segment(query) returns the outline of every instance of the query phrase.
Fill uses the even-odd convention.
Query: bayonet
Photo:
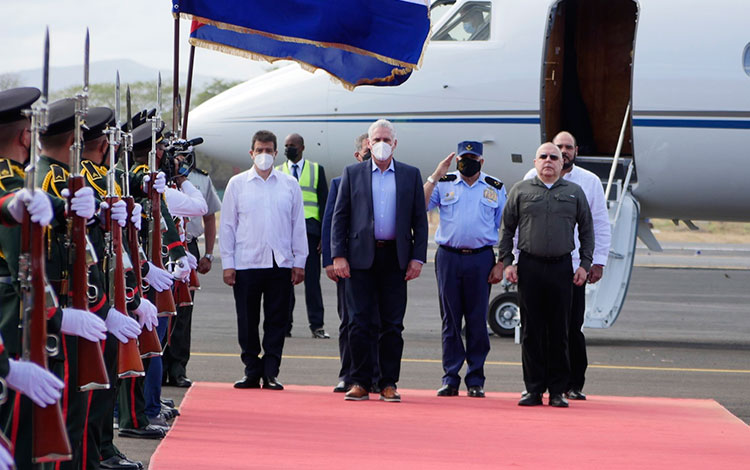
[[[120,92],[120,80],[119,69],[116,73],[115,94],[115,122],[118,130],[120,128],[121,122],[120,120],[121,116],[120,97],[121,99]]]
[[[173,110],[173,116],[177,118],[172,120],[177,124],[173,129],[173,139],[176,140],[180,138],[181,134],[182,112],[181,94],[176,94]]]
[[[87,94],[89,90],[89,61],[90,41],[89,30],[87,26],[85,43],[84,64],[84,82],[83,91]]]

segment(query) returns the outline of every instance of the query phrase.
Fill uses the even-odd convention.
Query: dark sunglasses
[[[558,155],[554,154],[541,154],[536,158],[543,160],[548,158],[549,156],[550,160],[555,161],[559,159],[560,158]]]

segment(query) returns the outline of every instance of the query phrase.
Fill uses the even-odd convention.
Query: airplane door
[[[614,220],[611,230],[611,242],[609,255],[602,279],[595,284],[586,284],[586,308],[584,318],[584,327],[595,328],[609,328],[614,324],[621,310],[628,289],[634,260],[639,212],[638,203],[629,191],[621,195],[621,206],[617,202],[610,205],[610,220]]]

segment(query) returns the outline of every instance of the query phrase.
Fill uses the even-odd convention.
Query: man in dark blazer
[[[417,278],[426,259],[428,228],[425,209],[421,174],[417,168],[394,160],[393,153],[397,145],[395,130],[388,120],[378,120],[370,126],[368,133],[372,159],[345,168],[334,207],[331,237],[331,251],[335,273],[339,278],[349,278],[346,294],[346,303],[350,318],[349,340],[352,360],[350,374],[353,385],[346,395],[347,400],[369,400],[373,364],[372,345],[377,340],[380,371],[379,386],[381,390],[380,400],[398,402],[401,398],[395,388],[399,378],[403,344],[402,331],[407,299],[406,281]]]

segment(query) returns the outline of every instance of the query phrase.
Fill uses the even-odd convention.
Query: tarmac
[[[696,398],[712,398],[744,422],[750,424],[750,401],[746,396],[750,387],[750,245],[664,243],[662,253],[650,252],[639,244],[628,294],[620,316],[611,328],[600,330],[586,329],[589,366],[585,391],[588,395]],[[212,272],[200,277],[201,289],[197,294],[193,320],[193,343],[188,375],[194,381],[233,382],[243,376],[236,335],[236,319],[232,290],[222,283],[220,259],[215,259]],[[442,378],[440,327],[433,259],[435,254],[432,248],[419,279],[409,282],[404,337],[405,344],[399,386],[406,389],[438,389]],[[297,301],[291,338],[286,341],[279,380],[286,384],[335,386],[339,369],[335,285],[323,274],[321,278],[325,308],[326,328],[332,339],[312,339],[307,322],[303,286],[296,286]],[[520,347],[511,339],[493,336],[485,370],[487,392],[519,392],[523,390]],[[159,442],[116,438],[116,445],[129,456],[146,464]],[[180,401],[186,390],[165,386],[162,395]],[[495,286],[491,295],[497,295],[501,290]]]

